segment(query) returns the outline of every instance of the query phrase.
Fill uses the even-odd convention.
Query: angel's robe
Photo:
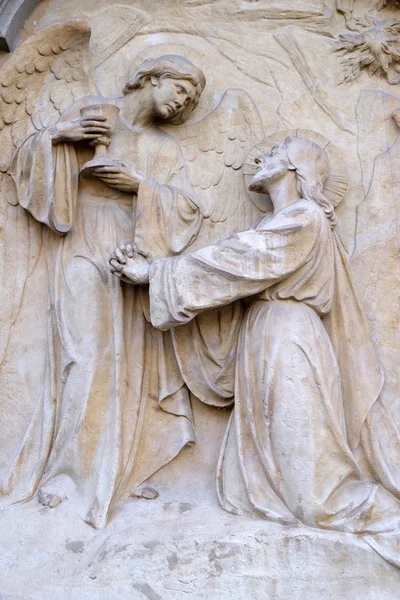
[[[98,528],[104,526],[112,502],[133,492],[140,484],[175,457],[185,445],[194,442],[190,397],[176,362],[170,334],[154,330],[146,317],[148,304],[147,291],[123,283],[110,273],[108,261],[115,247],[134,239],[156,257],[165,257],[181,252],[194,240],[201,224],[202,216],[186,174],[186,169],[177,141],[155,126],[143,131],[132,131],[119,120],[107,153],[130,163],[145,176],[136,195],[116,191],[95,178],[85,179],[79,176],[80,167],[94,155],[88,145],[63,143],[53,146],[48,131],[35,134],[25,141],[14,160],[13,173],[20,203],[38,221],[47,225],[47,256],[51,289],[49,311],[52,321],[50,361],[52,388],[44,405],[36,409],[9,476],[18,481],[18,470],[33,447],[38,454],[29,460],[35,466],[23,495],[30,496],[38,484],[51,483],[61,488],[85,520]],[[94,103],[90,98],[79,101],[63,119],[78,117],[81,106]]]
[[[367,542],[384,557],[400,567],[400,502],[383,486],[367,478],[355,455],[367,417],[381,390],[382,376],[365,319],[354,292],[345,253],[323,210],[311,201],[301,200],[264,219],[258,227],[191,254],[154,261],[150,268],[150,307],[152,324],[164,330],[186,324],[202,311],[227,304],[241,298],[247,298],[247,309],[242,322],[238,345],[234,388],[235,408],[223,442],[219,461],[217,482],[220,504],[231,513],[250,513],[284,524],[309,526],[363,534]]]

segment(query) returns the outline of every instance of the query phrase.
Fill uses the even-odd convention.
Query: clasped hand
[[[117,248],[111,256],[109,261],[112,273],[123,281],[136,284],[144,284],[149,282],[149,275],[150,265],[152,261],[150,254],[138,248],[136,244],[131,242]]]

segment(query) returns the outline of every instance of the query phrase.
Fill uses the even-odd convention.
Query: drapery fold
[[[10,501],[20,501],[31,497],[39,486],[48,493],[59,490],[72,502],[83,519],[99,528],[103,527],[113,506],[176,456],[185,445],[194,443],[195,438],[189,393],[178,366],[170,332],[155,331],[146,316],[146,292],[125,284],[111,274],[108,261],[115,248],[131,240],[135,232],[138,245],[144,245],[157,257],[170,256],[180,252],[192,242],[201,226],[202,214],[188,179],[185,164],[176,141],[155,126],[141,132],[134,132],[118,121],[108,155],[131,164],[144,176],[136,195],[119,192],[94,178],[84,179],[79,176],[81,166],[93,156],[93,149],[84,144],[52,143],[50,129],[31,136],[19,147],[13,162],[13,175],[20,205],[44,226],[45,259],[48,276],[48,367],[43,387],[46,392],[34,398],[30,424],[2,476],[2,489]],[[79,101],[61,119],[67,120],[79,117],[81,108],[94,102],[90,97]]]
[[[156,261],[150,267],[150,311],[152,324],[165,330],[176,326],[175,336],[193,335],[194,329],[187,326],[209,310],[245,298],[248,306],[240,322],[233,387],[235,406],[223,442],[217,472],[217,490],[221,506],[235,514],[253,514],[284,524],[299,524],[360,534],[383,557],[400,567],[400,501],[384,485],[384,477],[373,479],[358,459],[360,448],[371,440],[366,434],[379,399],[383,378],[366,320],[356,296],[343,246],[322,210],[310,201],[302,200],[290,205],[260,223],[256,229],[241,233],[189,255]],[[193,355],[192,371],[187,371],[186,380],[190,389],[198,387],[197,379],[201,376],[208,395],[217,394],[208,370],[203,374],[213,352],[204,343],[203,356]],[[233,350],[223,346],[227,359]]]

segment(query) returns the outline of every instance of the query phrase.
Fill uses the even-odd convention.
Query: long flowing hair
[[[324,149],[314,142],[303,138],[295,137],[287,137],[284,142],[287,152],[289,163],[292,169],[296,171],[297,183],[297,190],[301,198],[312,201],[322,208],[330,222],[332,227],[336,226],[337,220],[333,204],[324,192],[324,187],[330,175],[330,166],[328,156]]]
[[[191,82],[196,90],[195,98],[190,102],[188,106],[183,107],[179,114],[165,121],[174,124],[179,124],[185,122],[198,104],[202,92],[206,84],[206,79],[204,73],[185,57],[170,54],[172,55],[164,55],[157,58],[150,58],[134,68],[128,75],[128,79],[123,89],[123,94],[126,95],[133,90],[143,88],[145,81],[152,77],[160,79],[167,78],[187,80]]]

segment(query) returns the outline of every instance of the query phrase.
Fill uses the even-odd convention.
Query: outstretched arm
[[[229,304],[235,300],[257,294],[280,281],[296,271],[308,261],[317,250],[321,232],[321,222],[325,217],[319,209],[309,206],[305,200],[301,209],[297,203],[257,229],[244,232],[194,253],[174,258],[154,261],[149,270],[151,314],[152,325],[164,330],[188,322],[204,310]]]

